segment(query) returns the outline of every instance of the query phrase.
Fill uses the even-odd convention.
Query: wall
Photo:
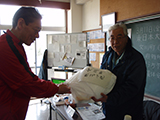
[[[82,5],[77,5],[75,4],[75,0],[71,0],[71,6],[74,4],[73,8],[71,7],[72,10],[74,8],[75,11],[73,12],[74,16],[71,18],[75,20],[75,21],[73,24],[72,23],[73,28],[73,32],[75,31],[79,31],[80,29],[83,31],[91,30],[95,29],[99,29],[101,28],[100,23],[101,25],[101,15],[107,14],[113,12],[117,12],[117,21],[121,21],[138,17],[144,16],[146,15],[155,13],[160,12],[160,0],[131,0],[133,1],[127,0],[91,0]],[[81,27],[76,24],[81,24],[83,28],[79,28]],[[78,17],[82,14],[81,18]],[[80,11],[80,6],[82,7]],[[79,20],[77,21],[76,21],[77,19]]]
[[[111,0],[100,0],[100,18],[101,16],[101,15],[108,14],[108,13],[117,12],[117,21],[122,21],[128,19],[139,17],[155,13],[160,12],[160,0],[113,0],[115,1]]]
[[[100,17],[99,19],[100,13],[100,0],[90,0],[84,4],[80,5],[82,4],[76,4],[76,1],[74,0],[70,0],[70,14],[69,12],[71,19],[71,25],[69,27],[69,33],[73,33],[85,31],[90,30],[96,29],[100,29],[101,28],[100,23]]]
[[[71,25],[70,28],[71,26],[70,31],[72,33],[82,32],[82,5],[80,5],[76,4],[75,0],[70,0],[70,5],[71,11],[70,9],[71,19]]]
[[[83,5],[82,10],[82,31],[85,31],[95,29],[101,28],[100,23],[100,17],[99,19],[100,13],[100,0],[91,0],[87,2]]]

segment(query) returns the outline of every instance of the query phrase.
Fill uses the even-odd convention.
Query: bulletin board
[[[104,56],[105,50],[105,46],[106,48],[104,34],[101,30],[95,30],[97,31],[93,31],[87,32],[87,43],[89,51],[89,60],[91,65],[96,68],[100,68],[102,59],[103,54]]]
[[[64,66],[74,68],[84,68],[88,63],[88,57],[87,44],[86,33],[74,33],[70,34],[48,34],[47,36],[47,40],[48,58],[48,66],[53,67]]]
[[[93,67],[98,68],[100,68],[102,59],[102,55],[103,56],[105,51],[104,50],[105,44],[104,43],[104,39],[103,38],[99,39],[91,39],[89,43],[88,42],[89,47],[90,45],[93,46],[98,46],[101,48],[97,48],[98,50],[97,52],[95,47],[95,49],[92,49],[89,53],[90,57],[89,55],[90,60],[90,64],[91,63]]]

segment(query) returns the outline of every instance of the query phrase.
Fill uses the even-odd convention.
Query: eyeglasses
[[[121,37],[123,36],[111,37],[110,37],[107,39],[111,42],[115,41],[115,40],[119,41],[127,36],[125,35],[126,36]]]

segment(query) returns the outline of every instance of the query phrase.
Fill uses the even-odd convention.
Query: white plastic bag
[[[71,88],[71,92],[75,100],[80,101],[84,101],[91,100],[89,99],[93,96],[97,98],[98,99],[102,97],[100,94],[102,93],[107,94],[112,90],[116,82],[116,76],[108,70],[100,69],[92,67],[87,66],[82,70],[74,74],[70,79],[66,80],[66,82],[69,86]]]

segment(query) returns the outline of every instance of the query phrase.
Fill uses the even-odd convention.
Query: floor
[[[26,119],[24,120],[50,120],[50,113],[49,104],[44,103],[45,100],[44,99],[42,103],[41,104],[41,99],[33,99],[35,100],[30,100],[28,111],[26,117]],[[52,120],[62,120],[61,117],[57,114],[56,113],[53,109],[52,112]]]

